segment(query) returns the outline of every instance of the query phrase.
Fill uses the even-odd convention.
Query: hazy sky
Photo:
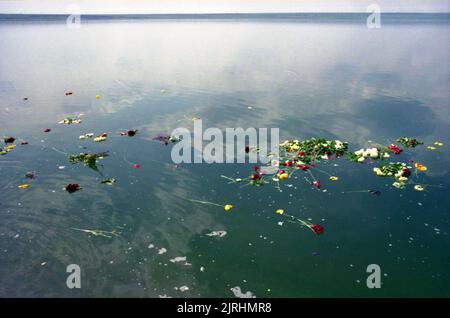
[[[68,13],[72,5],[78,5],[82,13],[210,13],[233,12],[339,12],[365,12],[368,5],[374,3],[378,4],[383,12],[450,12],[450,0],[0,0],[0,13]]]

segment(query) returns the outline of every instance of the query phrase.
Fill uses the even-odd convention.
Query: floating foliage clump
[[[88,167],[96,171],[98,171],[97,162],[97,160],[103,159],[103,158],[108,156],[108,152],[103,152],[99,153],[91,153],[93,154],[87,153],[81,153],[77,155],[71,155],[69,156],[69,160],[72,164],[83,163]]]

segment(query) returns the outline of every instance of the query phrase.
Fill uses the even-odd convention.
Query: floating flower
[[[68,117],[58,122],[58,124],[69,124],[67,125],[74,124],[79,124],[83,121],[79,118],[81,116],[78,116],[78,118],[72,118]]]
[[[427,171],[427,167],[422,164],[421,164],[417,162],[415,164],[415,168],[420,171],[425,172],[423,171]]]
[[[19,144],[24,145],[28,145],[29,144],[28,141],[21,141],[21,143]]]
[[[276,213],[281,215],[284,214],[284,210],[282,209],[278,209],[277,208]]]
[[[402,153],[400,152],[404,151],[396,145],[394,144],[392,144],[388,146],[387,149],[391,151],[395,154],[398,155]]]
[[[128,130],[127,132],[127,135],[130,137],[135,136],[138,130],[136,129],[132,130]]]
[[[415,185],[414,188],[416,191],[423,191],[424,189],[425,188],[421,185]]]
[[[325,229],[324,227],[318,224],[314,224],[309,227],[313,230],[313,232],[318,235],[319,235],[324,233]]]
[[[5,137],[4,139],[4,143],[6,144],[10,143],[14,143],[15,140],[17,140],[13,137]]]
[[[260,167],[258,166],[254,166],[254,171],[258,172],[260,169]]]
[[[430,150],[436,150],[437,148],[433,146],[427,146],[427,149]]]
[[[397,188],[402,188],[404,187],[404,183],[400,182],[394,182],[392,185]]]
[[[94,97],[98,100],[102,98],[101,95],[97,95]]]
[[[22,184],[17,187],[23,189],[28,189],[30,185],[28,184]]]
[[[103,133],[103,134],[94,138],[94,141],[97,142],[101,142],[106,140],[107,138],[107,133]]]
[[[47,128],[43,130],[45,131],[43,132],[47,133],[51,131],[51,129],[49,128]]]
[[[261,175],[258,173],[254,173],[251,178],[252,180],[256,181],[261,179]]]
[[[319,190],[321,187],[321,182],[318,180],[314,180],[316,181],[312,181],[314,182],[312,183],[314,187],[318,188]]]
[[[400,137],[402,138],[397,139],[398,142],[403,145],[410,148],[415,148],[415,147],[423,144],[423,142],[421,142],[414,138],[404,137]]]
[[[440,142],[441,141],[436,141],[435,140],[434,145],[441,147],[444,146],[444,143]]]
[[[279,175],[279,179],[281,180],[285,180],[289,178],[289,174],[285,172],[284,172],[280,174]]]
[[[67,96],[73,95],[73,92],[69,91],[64,94]]]
[[[109,178],[107,179],[106,179],[100,182],[103,184],[112,185],[116,182],[116,179],[114,178]]]
[[[303,171],[307,171],[309,168],[309,166],[304,164],[298,164],[297,167]]]
[[[285,161],[284,165],[288,167],[292,167],[293,165],[292,161],[288,160],[286,161]]]
[[[81,189],[80,185],[75,183],[76,184],[68,184],[65,186],[65,190],[69,192],[70,193],[72,193]]]
[[[232,210],[233,209],[233,205],[229,204],[227,204],[224,206],[224,210],[228,212]]]
[[[139,164],[133,164],[132,167],[137,169],[142,167],[141,166],[140,164]]]
[[[329,179],[333,181],[337,181],[339,178],[336,176],[330,176],[330,178]]]
[[[25,178],[31,179],[35,179],[37,177],[37,173],[34,171],[30,171],[25,174]]]

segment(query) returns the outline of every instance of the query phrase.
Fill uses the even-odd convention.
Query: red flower
[[[136,135],[134,134],[136,134],[138,130],[128,130],[127,133],[127,135],[131,137],[134,136]]]
[[[292,167],[293,165],[294,164],[290,161],[286,161],[285,164],[285,166]]]
[[[103,133],[101,136],[102,138],[106,138],[107,137],[107,133]]]
[[[321,184],[320,181],[316,180],[313,182],[313,186],[314,186],[319,189],[321,188]]]
[[[51,129],[49,128],[47,128],[43,130],[45,131],[43,132],[47,133],[51,131]]]
[[[404,168],[403,171],[402,176],[406,177],[410,177],[411,173],[410,169],[406,168]]]
[[[65,186],[65,190],[69,192],[70,193],[72,193],[81,189],[80,185],[78,184],[68,184]]]
[[[70,92],[66,92],[65,95],[68,96],[73,94],[73,92],[69,91]]]
[[[298,154],[298,156],[302,157],[306,154],[302,151],[300,151]]]
[[[4,143],[6,144],[10,143],[14,143],[15,139],[14,137],[5,137],[4,139]]]
[[[254,171],[256,171],[256,172],[260,170],[259,166],[254,166]]]
[[[252,180],[256,181],[261,179],[261,175],[258,173],[254,173],[251,178]]]
[[[302,170],[305,171],[309,169],[309,166],[304,164],[298,164],[297,167]]]
[[[133,164],[132,167],[137,169],[142,167],[141,166],[140,164],[139,164]]]
[[[28,145],[28,142],[26,141],[21,141],[21,145]]]
[[[394,154],[399,155],[403,150],[396,145],[395,144],[391,144],[391,145],[387,147],[390,151],[391,150]]]
[[[314,233],[318,235],[323,234],[325,229],[324,228],[324,227],[318,224],[313,224],[315,225],[311,225],[310,227],[314,232]]]

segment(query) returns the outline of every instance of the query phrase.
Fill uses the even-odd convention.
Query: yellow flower
[[[330,178],[329,179],[333,181],[337,181],[338,179],[338,177],[336,176],[330,176]]]
[[[278,209],[277,208],[276,213],[281,215],[284,214],[284,210],[282,209]]]
[[[420,185],[416,185],[415,184],[414,189],[418,191],[423,191],[424,189],[424,187]]]
[[[435,141],[437,142],[434,142],[434,145],[441,147],[445,145],[441,142],[439,141]]]
[[[28,189],[30,185],[28,184],[22,184],[17,187],[23,189]]]
[[[232,210],[233,209],[233,205],[229,204],[228,204],[224,206],[224,210],[228,212]]]
[[[286,173],[283,173],[279,174],[279,179],[281,180],[285,180],[289,178],[289,174],[285,172]]]
[[[10,145],[9,145],[4,148],[8,151],[9,151],[15,148],[17,146],[14,144]]]
[[[94,97],[98,100],[101,99],[101,95],[97,95]]]
[[[436,150],[436,147],[432,146],[427,146],[427,149],[432,150]]]
[[[415,168],[420,171],[425,172],[423,171],[427,171],[427,167],[417,162],[415,164]]]

